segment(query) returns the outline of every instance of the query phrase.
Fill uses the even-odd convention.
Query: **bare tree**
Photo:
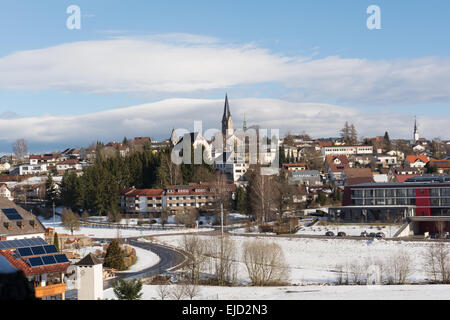
[[[285,283],[288,279],[288,269],[285,261],[283,252],[281,247],[277,244],[275,242],[269,243],[263,240],[246,241],[243,246],[243,261],[247,269],[250,279],[255,286],[260,286]]]
[[[184,291],[186,296],[190,298],[190,300],[191,300],[200,294],[200,290],[199,286],[195,283],[190,283],[192,284],[184,284]]]
[[[446,243],[442,242],[431,244],[425,254],[425,269],[427,273],[432,279],[435,282],[450,283],[450,250]]]
[[[184,235],[181,242],[181,246],[189,255],[190,259],[190,263],[186,267],[189,273],[191,281],[198,284],[200,272],[204,268],[207,257],[206,255],[207,253],[208,244],[206,240],[200,238],[196,235]]]
[[[72,235],[74,230],[79,230],[79,224],[80,226],[79,219],[79,215],[75,214],[72,210],[68,209],[63,209],[63,211],[61,215],[61,220],[63,227],[69,230],[70,230]]]
[[[166,285],[160,284],[162,285],[158,285],[157,291],[158,295],[159,296],[161,300],[163,300],[168,297],[170,296],[170,289],[168,285]]]
[[[236,283],[237,279],[237,267],[236,263],[237,255],[236,243],[228,236],[214,238],[208,247],[209,248],[208,253],[213,259],[213,266],[212,270],[219,285],[231,285]]]
[[[186,297],[186,285],[184,284],[177,284],[172,287],[169,295],[175,300],[184,300],[182,299]]]
[[[271,208],[271,196],[272,192],[271,177],[266,175],[261,175],[261,166],[254,166],[250,172],[248,178],[249,176],[250,201],[253,214],[259,224],[263,224],[269,220]]]
[[[412,266],[412,261],[410,255],[405,251],[401,250],[393,254],[388,258],[386,267],[388,276],[387,275],[387,279],[389,284],[404,284],[409,276],[411,275],[412,271],[411,264]]]
[[[13,151],[19,160],[21,160],[24,158],[28,151],[28,149],[26,141],[23,139],[17,139],[13,144]]]

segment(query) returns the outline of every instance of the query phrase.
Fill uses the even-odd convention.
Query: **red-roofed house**
[[[424,155],[408,155],[405,160],[405,164],[411,167],[420,168],[424,168],[426,164],[430,161],[428,157]]]
[[[28,280],[33,283],[35,290],[35,297],[45,300],[65,299],[66,284],[64,281],[65,273],[70,265],[69,261],[65,255],[59,252],[51,254],[43,253],[35,254],[28,248],[21,245],[20,250],[30,250],[31,255],[21,256],[25,253],[20,251],[17,247],[11,247],[11,241],[1,241],[2,247],[6,246],[10,248],[6,249],[0,249],[0,255],[6,259],[13,268],[23,271]],[[54,263],[47,263],[48,259],[52,259]],[[36,263],[33,259],[39,259],[40,263]],[[44,247],[49,244],[43,244]]]
[[[325,157],[325,164],[328,171],[329,179],[335,183],[339,183],[341,180],[341,176],[343,172],[346,168],[350,168],[349,162],[347,156],[343,155],[333,156],[334,155],[330,155]]]
[[[443,174],[447,174],[450,173],[450,160],[431,160],[429,164],[430,167],[436,167],[437,171],[437,173]]]
[[[153,214],[153,216],[159,215],[163,209],[164,193],[164,189],[140,189],[130,188],[121,191],[119,195],[119,204],[121,209],[126,213],[132,213]]]

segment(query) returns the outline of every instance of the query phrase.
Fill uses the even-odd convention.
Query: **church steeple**
[[[247,125],[245,116],[245,112],[244,114],[243,129],[245,132],[247,129]]]
[[[416,143],[419,139],[419,135],[417,127],[417,120],[415,116],[414,131],[414,143]]]
[[[225,137],[227,135],[227,131],[228,129],[228,134],[232,134],[233,129],[233,125],[232,118],[230,110],[229,105],[227,94],[226,95],[225,100],[224,111],[222,119],[222,133]]]

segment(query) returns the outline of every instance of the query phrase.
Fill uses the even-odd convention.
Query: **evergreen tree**
[[[60,251],[59,244],[59,240],[58,235],[55,231],[54,236],[53,243],[55,246],[58,252]]]
[[[235,199],[236,207],[235,205],[236,210],[242,214],[247,214],[247,197],[246,190],[242,187],[241,186],[237,188],[236,193],[236,201]]]
[[[327,201],[327,197],[325,193],[321,191],[320,191],[317,198],[317,202],[322,206],[324,206],[325,205]]]
[[[140,279],[124,280],[120,278],[113,284],[113,289],[114,293],[119,300],[140,300],[142,296],[142,282]]]
[[[347,144],[349,143],[350,137],[350,127],[347,121],[346,121],[344,126],[345,127],[341,129],[340,134],[341,137],[343,142]]]
[[[350,130],[349,143],[352,144],[357,144],[358,140],[357,132],[355,126],[352,124],[351,123]]]
[[[391,143],[389,135],[387,131],[386,130],[384,137],[384,142],[385,146],[389,149],[391,149]]]
[[[113,268],[119,270],[124,270],[126,269],[124,261],[124,253],[117,239],[113,239],[110,243],[107,249],[104,259],[104,266],[106,267]]]
[[[57,192],[55,184],[51,173],[49,173],[47,177],[47,180],[45,186],[46,187],[45,200],[48,206],[50,206],[55,202],[57,201]]]

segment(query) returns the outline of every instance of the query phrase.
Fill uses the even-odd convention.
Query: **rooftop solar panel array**
[[[0,249],[7,249],[18,248],[35,246],[42,245],[48,245],[46,241],[44,239],[40,238],[31,238],[31,239],[11,240],[4,241],[0,241]]]
[[[21,220],[23,219],[21,215],[19,214],[15,208],[9,208],[7,209],[1,209],[6,216],[9,220]]]
[[[47,254],[57,253],[58,251],[54,245],[45,245],[41,246],[27,247],[17,249],[21,257],[25,257],[38,255]]]
[[[32,267],[44,266],[48,265],[65,263],[69,263],[69,261],[65,254],[58,254],[56,255],[52,255],[37,257],[32,257],[26,260],[27,263]]]

